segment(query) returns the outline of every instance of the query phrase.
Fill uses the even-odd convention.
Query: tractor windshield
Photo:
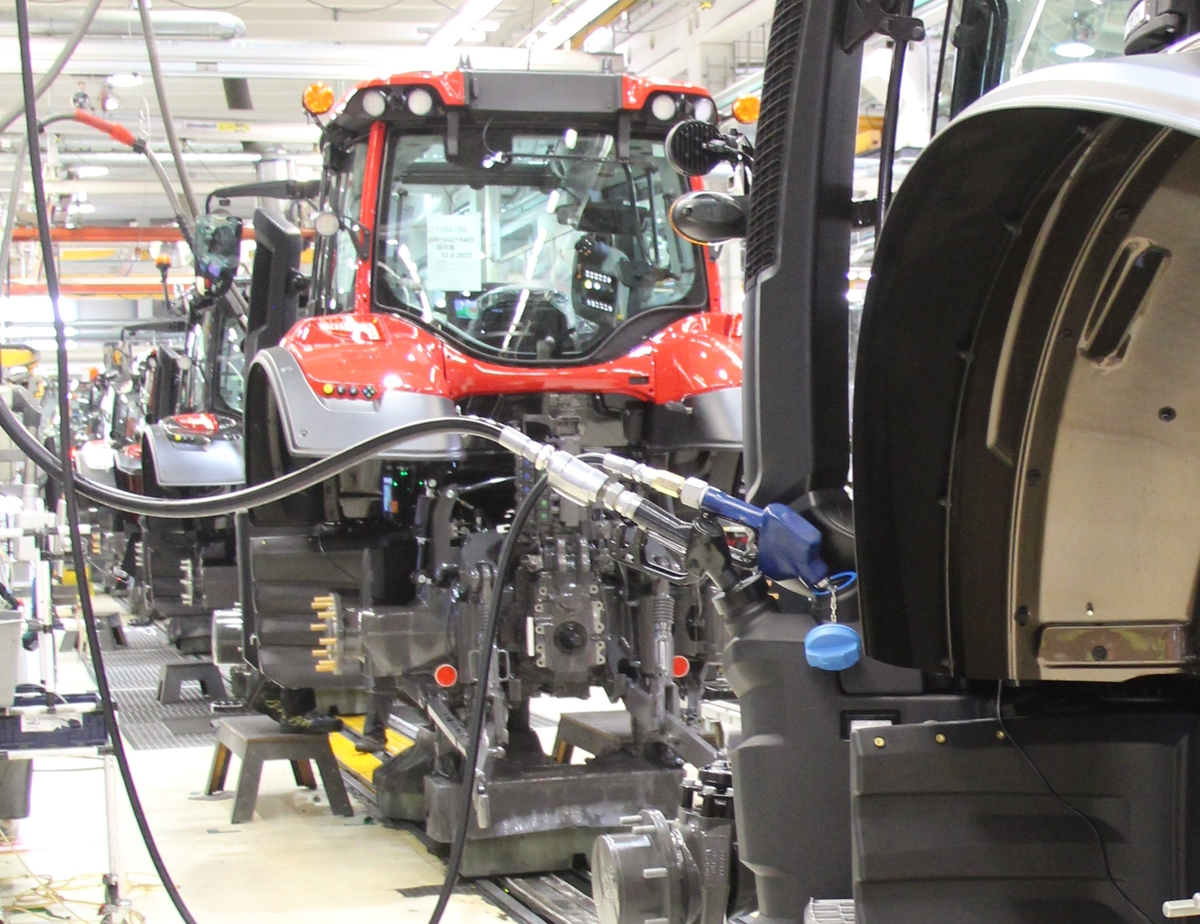
[[[374,267],[376,306],[414,315],[481,353],[508,360],[541,361],[585,357],[625,320],[651,309],[704,307],[706,288],[696,247],[675,234],[666,218],[670,203],[687,188],[666,163],[662,141],[631,140],[629,160],[617,159],[613,137],[568,131],[554,135],[509,135],[502,153],[488,149],[481,159],[448,159],[440,137],[399,135],[391,142],[383,189]]]

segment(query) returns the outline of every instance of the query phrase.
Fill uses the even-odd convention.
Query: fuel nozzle
[[[759,569],[770,579],[780,581],[799,579],[808,587],[821,587],[828,574],[828,569],[820,556],[821,535],[817,528],[783,503],[759,507],[734,497],[697,478],[689,478],[606,453],[602,465],[609,471],[677,499],[690,508],[703,510],[754,529],[758,533]]]

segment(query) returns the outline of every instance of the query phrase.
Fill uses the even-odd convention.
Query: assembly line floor
[[[156,629],[133,629],[129,647],[107,653],[110,679],[122,708],[130,762],[145,810],[169,870],[199,924],[240,924],[285,917],[290,924],[424,923],[434,905],[445,867],[412,833],[372,823],[358,805],[355,818],[332,817],[322,789],[313,794],[297,787],[287,761],[268,762],[264,767],[255,820],[249,824],[231,825],[232,794],[202,795],[216,737],[203,726],[208,707],[200,700],[164,708],[153,697],[159,666],[179,657]],[[0,837],[0,899],[5,921],[98,921],[101,876],[107,869],[104,775],[100,757],[54,755],[35,759],[31,814]],[[120,800],[120,839],[135,921],[170,922],[180,920],[158,882],[122,792]],[[443,920],[451,924],[514,920],[469,883],[459,887]],[[60,690],[90,683],[90,677],[72,652],[59,653]],[[550,745],[560,705],[548,700],[535,725]],[[602,703],[576,703],[576,708],[596,709]]]

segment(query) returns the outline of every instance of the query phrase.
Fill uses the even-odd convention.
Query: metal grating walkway
[[[183,690],[186,700],[181,704],[161,705],[156,698],[158,681],[162,665],[193,660],[180,654],[168,641],[164,633],[155,627],[125,626],[126,647],[104,652],[104,659],[107,677],[118,707],[118,724],[125,739],[133,749],[144,750],[215,746],[216,736],[210,705],[200,693],[198,683],[185,683]]]

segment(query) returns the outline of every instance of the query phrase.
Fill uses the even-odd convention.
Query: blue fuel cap
[[[841,671],[858,663],[862,656],[862,642],[857,632],[848,625],[837,623],[828,623],[817,626],[809,631],[805,638],[805,653],[809,665],[815,668],[828,671]]]

